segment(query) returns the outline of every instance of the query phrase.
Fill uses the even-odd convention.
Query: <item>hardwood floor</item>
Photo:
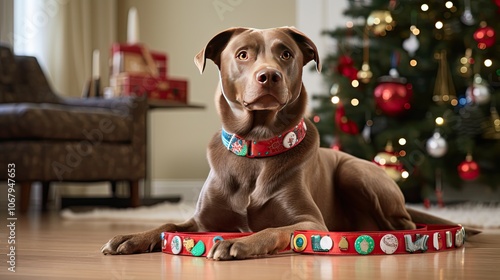
[[[468,241],[465,247],[454,251],[435,253],[377,256],[310,256],[288,253],[270,257],[238,261],[217,262],[195,257],[175,256],[159,253],[122,256],[103,256],[98,249],[113,235],[145,230],[157,225],[149,223],[133,224],[98,221],[69,221],[60,219],[56,214],[41,214],[32,213],[28,216],[20,216],[16,222],[15,236],[16,244],[16,273],[8,271],[9,265],[6,261],[8,233],[5,229],[9,223],[4,215],[1,219],[7,225],[1,225],[1,248],[0,279],[260,279],[403,279],[498,279],[500,272],[500,230],[488,230]]]

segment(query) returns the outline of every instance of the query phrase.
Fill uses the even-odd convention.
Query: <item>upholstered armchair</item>
[[[46,204],[48,189],[51,182],[87,182],[110,181],[114,187],[118,181],[127,181],[130,187],[130,206],[140,205],[139,192],[139,180],[146,178],[146,122],[147,104],[145,98],[64,98],[54,93],[35,57],[13,55],[9,47],[0,45],[0,168],[4,168],[0,175],[0,181],[7,180],[7,164],[15,163],[15,172],[16,190],[21,189],[21,194],[17,196],[21,212],[26,212],[29,206],[32,182],[41,182],[43,187],[43,205]]]

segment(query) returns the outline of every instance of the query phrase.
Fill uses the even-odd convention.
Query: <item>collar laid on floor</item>
[[[239,156],[245,156],[250,158],[274,156],[282,153],[298,145],[305,137],[307,129],[304,119],[300,119],[302,120],[293,128],[273,138],[262,141],[254,141],[246,140],[239,136],[238,135],[229,133],[222,128],[221,138],[224,146],[233,153]]]
[[[283,251],[292,250],[297,253],[328,255],[381,255],[434,252],[444,251],[461,248],[465,241],[465,229],[460,225],[431,225],[419,224],[415,230],[371,231],[345,232],[303,231],[296,231],[292,234],[289,247]],[[206,256],[216,242],[243,237],[253,234],[249,232],[241,233],[215,232],[161,232],[162,252],[169,254],[195,256]]]

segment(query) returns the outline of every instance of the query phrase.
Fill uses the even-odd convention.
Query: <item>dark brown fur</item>
[[[398,186],[377,165],[341,152],[319,148],[319,135],[313,124],[306,120],[307,132],[305,139],[296,147],[277,156],[253,159],[235,155],[223,146],[218,131],[209,144],[208,155],[211,170],[201,192],[194,217],[181,224],[166,224],[147,232],[113,237],[102,249],[103,254],[126,254],[147,252],[160,249],[160,233],[164,231],[232,231],[257,232],[248,237],[218,242],[208,254],[208,258],[219,260],[240,259],[258,255],[272,254],[286,248],[289,244],[291,233],[295,230],[317,230],[344,231],[414,229],[418,219],[413,220],[406,208],[404,198]],[[305,114],[307,95],[301,80],[303,66],[312,60],[316,62],[318,71],[320,67],[316,45],[307,37],[292,26],[262,30],[243,28],[232,28],[217,34],[195,58],[196,66],[203,72],[206,58],[213,60],[220,70],[220,83],[216,93],[216,103],[223,127],[228,131],[254,141],[265,140],[280,134],[296,125]],[[448,222],[411,211],[413,216],[429,222]],[[242,50],[247,54],[238,56]]]

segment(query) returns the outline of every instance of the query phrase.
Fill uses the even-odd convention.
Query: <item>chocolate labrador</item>
[[[160,232],[180,231],[256,232],[246,237],[218,242],[206,256],[211,259],[220,260],[239,259],[275,253],[289,247],[291,233],[296,230],[349,231],[414,229],[417,223],[451,223],[432,216],[406,209],[404,197],[396,183],[379,167],[372,163],[339,151],[319,147],[319,137],[314,125],[305,117],[307,100],[307,94],[302,82],[302,69],[309,61],[314,61],[319,72],[320,63],[316,46],[308,37],[293,27],[284,27],[263,30],[248,28],[232,28],[215,35],[195,58],[195,63],[202,73],[207,59],[213,60],[220,72],[220,80],[215,99],[223,130],[216,133],[208,146],[208,158],[211,170],[201,191],[194,216],[184,223],[163,225],[155,229],[140,233],[115,236],[100,249],[105,254],[126,254],[156,251],[160,249]]]

